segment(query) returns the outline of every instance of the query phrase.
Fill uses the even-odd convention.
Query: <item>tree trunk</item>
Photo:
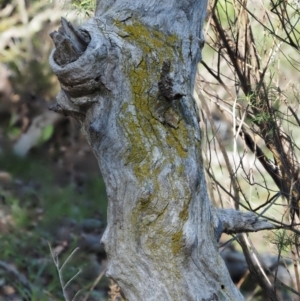
[[[96,16],[80,29],[76,29],[64,19],[58,32],[51,33],[57,49],[51,53],[50,63],[61,84],[62,88],[52,109],[74,117],[81,123],[83,131],[95,153],[104,179],[109,200],[108,213],[108,225],[102,239],[108,256],[107,275],[118,283],[127,299],[131,301],[218,300],[243,300],[242,296],[232,282],[224,263],[218,253],[216,241],[223,229],[223,222],[227,219],[227,231],[231,232],[228,217],[235,212],[220,213],[211,206],[207,193],[201,154],[201,138],[196,107],[192,95],[196,68],[201,56],[201,47],[204,42],[202,35],[202,26],[206,13],[206,0],[133,0],[99,0]]]

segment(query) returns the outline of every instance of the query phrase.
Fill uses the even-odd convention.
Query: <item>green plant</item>
[[[95,11],[96,7],[96,0],[83,0],[85,1],[77,0],[72,0],[71,3],[71,7],[77,11],[79,11],[77,12],[85,17],[92,17]]]

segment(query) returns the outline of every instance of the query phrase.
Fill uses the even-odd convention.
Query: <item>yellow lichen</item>
[[[147,176],[152,165],[151,158],[151,154],[153,151],[153,146],[161,144],[159,134],[155,129],[163,126],[159,121],[152,117],[151,109],[155,102],[156,95],[150,95],[151,86],[159,81],[161,73],[161,67],[164,61],[171,60],[175,57],[178,40],[176,35],[167,36],[158,30],[148,27],[136,20],[130,26],[120,22],[115,23],[122,31],[128,34],[126,39],[137,46],[143,52],[143,57],[140,64],[136,67],[132,64],[131,66],[124,66],[124,69],[128,71],[128,78],[130,82],[133,99],[133,105],[135,106],[136,114],[133,118],[128,118],[128,113],[124,112],[129,108],[125,101],[122,108],[124,119],[123,118],[132,147],[127,158],[128,163],[134,164],[134,168],[138,178],[142,179]],[[172,147],[174,147],[174,151],[180,151],[180,156],[186,156],[179,142],[177,141],[185,139],[175,139],[176,136],[184,134],[185,128],[183,124],[176,132],[171,129],[165,128],[164,131],[169,131],[168,135],[168,144]],[[156,171],[151,170],[152,173]]]
[[[132,99],[123,101],[119,119],[123,126],[129,141],[129,147],[125,159],[126,163],[132,166],[137,179],[142,187],[148,179],[151,172],[151,181],[153,185],[154,195],[150,195],[147,199],[141,199],[132,213],[132,223],[135,227],[138,236],[144,231],[148,231],[149,217],[157,215],[157,219],[151,219],[151,223],[157,223],[164,217],[168,203],[179,199],[175,188],[170,191],[167,200],[159,197],[160,185],[158,178],[166,164],[172,165],[173,156],[182,158],[182,162],[176,164],[174,173],[182,175],[184,170],[183,161],[187,156],[188,136],[186,125],[183,119],[178,120],[178,128],[163,124],[152,115],[158,96],[158,89],[153,89],[160,79],[163,62],[168,60],[175,61],[175,56],[179,55],[177,49],[181,49],[181,44],[176,35],[167,36],[163,33],[153,28],[146,26],[136,20],[130,26],[120,22],[115,22],[121,31],[127,33],[125,40],[134,45],[142,52],[141,62],[136,66],[131,62],[124,61],[123,71],[129,82],[132,95]],[[179,231],[167,238],[174,255],[178,253],[182,246],[182,230]],[[157,227],[155,238],[148,238],[147,247],[154,251],[160,246],[156,239],[169,236],[162,227]],[[182,209],[179,215],[181,221],[175,228],[182,229],[183,223],[187,220],[189,201],[183,200]],[[163,160],[159,165],[154,160],[154,150],[158,147],[163,154]],[[161,201],[158,209],[153,199]],[[186,187],[186,195],[190,194]],[[165,139],[160,138],[162,133]],[[173,181],[170,176],[171,186]]]
[[[173,234],[172,237],[172,251],[174,255],[178,254],[180,250],[182,247],[182,239],[183,235],[182,230],[179,230],[179,231]]]

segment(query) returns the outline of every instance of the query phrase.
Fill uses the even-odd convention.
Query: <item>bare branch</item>
[[[267,219],[262,219],[258,218],[257,214],[250,212],[244,212],[238,211],[234,209],[217,209],[217,213],[220,220],[222,224],[224,233],[229,234],[247,232],[254,232],[262,230],[271,229],[275,229],[274,225],[270,223]]]

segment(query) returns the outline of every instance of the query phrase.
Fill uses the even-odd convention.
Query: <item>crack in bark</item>
[[[162,67],[160,80],[158,83],[159,90],[162,96],[166,98],[167,101],[171,102],[174,100],[179,100],[180,98],[184,96],[184,94],[176,92],[174,92],[173,87],[173,80],[170,76],[171,63],[170,60],[166,60],[165,62],[164,60]]]

